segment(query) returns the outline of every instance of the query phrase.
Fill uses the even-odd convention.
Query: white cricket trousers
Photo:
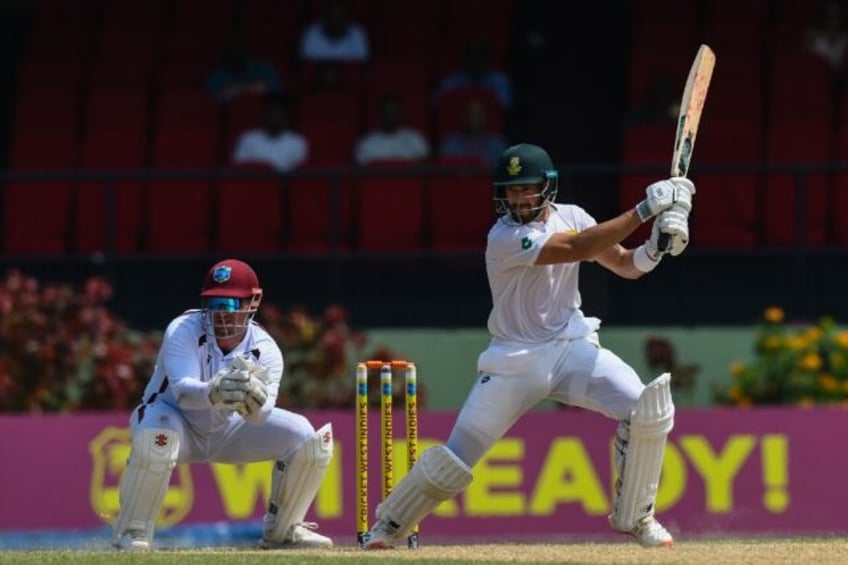
[[[585,337],[568,340],[555,340],[547,343],[530,345],[494,340],[478,359],[478,376],[462,408],[446,444],[468,467],[473,467],[522,415],[546,399],[599,412],[618,421],[628,418],[645,386],[633,368],[612,352],[599,347],[597,333]]]
[[[133,435],[139,430],[147,428],[163,428],[172,430],[180,436],[179,464],[197,462],[241,463],[274,460],[287,461],[300,445],[315,434],[314,428],[304,416],[279,408],[274,408],[263,425],[255,425],[247,422],[238,415],[232,415],[227,424],[211,432],[196,430],[187,423],[177,408],[162,402],[157,402],[146,406],[140,423],[137,414],[138,410],[133,411],[130,419]]]

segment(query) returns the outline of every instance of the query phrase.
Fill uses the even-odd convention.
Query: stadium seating
[[[138,252],[141,234],[144,229],[144,216],[143,181],[122,179],[102,181],[88,180],[80,182],[77,187],[77,194],[74,204],[74,231],[72,244],[75,251],[88,253],[114,251],[123,254]],[[146,164],[146,130],[136,131],[114,131],[96,130],[89,133],[82,146],[81,165],[83,169],[105,173],[110,171],[126,173],[143,169]],[[107,186],[113,192],[107,200]]]

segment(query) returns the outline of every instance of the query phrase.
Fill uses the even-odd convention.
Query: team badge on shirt
[[[523,250],[525,250],[529,249],[532,245],[532,240],[528,237],[524,237],[521,241],[521,246]]]

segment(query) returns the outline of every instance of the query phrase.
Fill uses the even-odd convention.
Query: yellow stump
[[[358,363],[356,370],[356,458],[357,480],[356,506],[357,524],[357,542],[360,547],[364,547],[364,536],[369,531],[368,518],[368,396],[368,367],[363,363]]]

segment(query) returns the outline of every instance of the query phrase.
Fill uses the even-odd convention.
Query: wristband
[[[636,248],[633,254],[633,263],[636,269],[644,273],[647,273],[653,270],[659,263],[662,258],[662,255],[655,259],[652,258],[648,252],[646,244],[643,244]]]

